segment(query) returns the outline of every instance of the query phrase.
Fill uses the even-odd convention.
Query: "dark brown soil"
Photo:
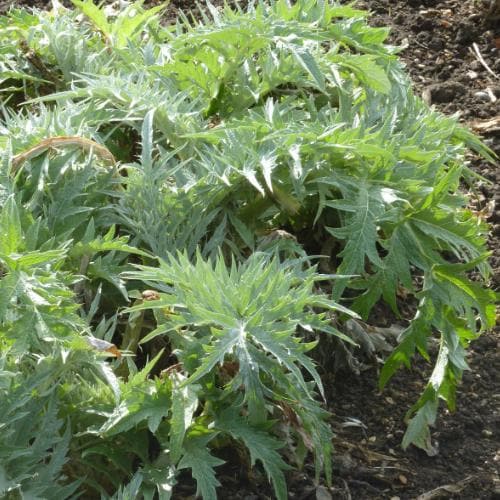
[[[427,500],[435,498],[474,499],[500,499],[500,480],[498,474],[500,466],[500,361],[499,348],[500,332],[499,328],[474,342],[469,355],[470,372],[466,372],[458,396],[458,411],[452,414],[442,409],[432,436],[439,453],[431,458],[416,447],[403,451],[400,446],[404,425],[404,413],[417,398],[425,382],[426,366],[417,364],[412,371],[401,372],[381,395],[377,390],[375,367],[358,376],[350,372],[338,374],[329,382],[329,406],[334,416],[332,420],[335,430],[334,487],[330,489],[314,486],[314,472],[310,465],[289,477],[290,499],[412,499]],[[372,24],[392,27],[391,43],[409,45],[401,54],[415,83],[415,87],[427,100],[445,113],[458,113],[462,121],[471,124],[500,116],[500,78],[492,76],[473,52],[474,44],[492,72],[500,76],[500,24],[487,14],[480,0],[362,0],[357,5],[373,11]],[[491,287],[500,291],[500,165],[492,165],[471,155],[469,159],[473,168],[485,178],[473,198],[474,208],[481,211],[492,226],[490,244],[494,274]],[[219,498],[253,500],[273,498],[269,488],[258,473],[249,478],[238,467],[225,469]],[[482,131],[485,143],[500,155],[500,124]],[[0,12],[13,4],[46,7],[47,0],[0,1]],[[178,8],[188,9],[194,5],[193,0],[174,0],[169,6],[168,18],[174,18]],[[175,498],[186,498],[192,495],[192,484],[179,484]],[[145,4],[160,4],[157,0]]]

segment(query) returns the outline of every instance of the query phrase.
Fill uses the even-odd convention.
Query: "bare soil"
[[[499,438],[500,420],[500,331],[499,327],[473,343],[469,356],[471,371],[465,373],[458,395],[458,410],[453,415],[443,408],[433,431],[433,441],[440,451],[433,457],[414,447],[403,452],[400,445],[404,429],[404,412],[415,402],[425,383],[427,366],[419,361],[412,370],[400,372],[381,395],[376,388],[376,366],[357,375],[349,371],[325,375],[333,426],[335,430],[334,487],[330,489],[315,485],[312,465],[306,464],[303,471],[289,475],[289,499],[353,499],[410,499],[427,500],[437,498],[466,500],[500,499],[500,442]],[[480,0],[362,0],[357,4],[372,11],[372,25],[392,27],[391,43],[408,45],[401,55],[415,84],[415,88],[428,102],[447,114],[458,113],[462,121],[472,126],[497,118],[497,125],[480,129],[485,143],[500,155],[500,23]],[[473,194],[473,208],[482,212],[491,226],[490,246],[494,273],[491,287],[500,291],[500,168],[471,155],[468,159],[475,171],[485,177]],[[250,474],[239,465],[235,464],[224,469],[220,499],[256,500],[272,498],[272,493],[260,471]],[[180,7],[186,11],[195,6],[193,0],[172,0],[167,15],[172,20]],[[51,3],[46,0],[0,1],[0,12],[13,4],[44,7]],[[180,482],[175,495],[177,499],[193,497],[193,484],[187,479]],[[147,5],[160,4],[160,0],[150,0]]]

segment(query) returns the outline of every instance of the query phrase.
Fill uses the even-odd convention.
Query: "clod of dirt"
[[[429,92],[430,101],[433,103],[447,103],[452,102],[456,98],[466,94],[468,89],[462,84],[456,81],[450,81],[448,82],[441,82],[429,85],[426,90]]]

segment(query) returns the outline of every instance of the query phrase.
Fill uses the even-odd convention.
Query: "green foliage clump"
[[[0,495],[12,498],[31,496],[141,498],[170,498],[181,471],[189,469],[203,498],[216,498],[217,472],[226,448],[234,449],[249,470],[259,463],[280,499],[287,498],[285,472],[312,454],[318,477],[331,481],[331,433],[321,377],[310,354],[322,334],[353,344],[342,326],[349,316],[372,321],[374,307],[382,302],[406,327],[380,373],[381,388],[403,364],[409,367],[416,352],[431,362],[430,340],[438,339],[439,349],[427,388],[407,415],[409,426],[402,444],[432,450],[429,427],[434,422],[440,398],[455,408],[455,389],[466,366],[465,348],[481,331],[493,325],[495,294],[486,288],[489,272],[485,247],[486,224],[469,209],[460,185],[474,178],[463,159],[468,147],[491,159],[493,154],[453,118],[443,117],[414,96],[394,47],[384,44],[389,30],[368,26],[365,11],[321,0],[253,2],[246,9],[208,6],[191,19],[182,14],[174,25],[160,24],[162,6],[146,10],[140,1],[122,8],[96,7],[91,0],[72,0],[76,9],[33,13],[15,8],[0,18],[0,78],[2,106],[0,156]],[[415,318],[401,317],[400,296],[416,299]]]

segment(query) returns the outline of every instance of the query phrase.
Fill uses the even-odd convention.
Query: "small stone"
[[[372,443],[376,442],[376,438],[377,440],[376,436],[373,436],[369,437],[368,441]]]
[[[483,91],[478,91],[473,94],[475,97],[483,101],[489,101],[490,99],[489,95],[487,92]]]
[[[477,79],[479,75],[478,74],[476,71],[470,70],[468,71],[467,72],[467,76],[472,80]]]
[[[488,438],[492,437],[493,436],[493,432],[491,430],[487,429],[483,429],[481,433],[483,437]]]
[[[316,500],[332,500],[332,496],[328,490],[325,486],[319,485],[316,489]]]
[[[407,476],[405,476],[401,474],[400,476],[399,474],[399,478],[398,476],[400,482],[404,485],[406,485],[408,483],[408,479],[405,477]]]

